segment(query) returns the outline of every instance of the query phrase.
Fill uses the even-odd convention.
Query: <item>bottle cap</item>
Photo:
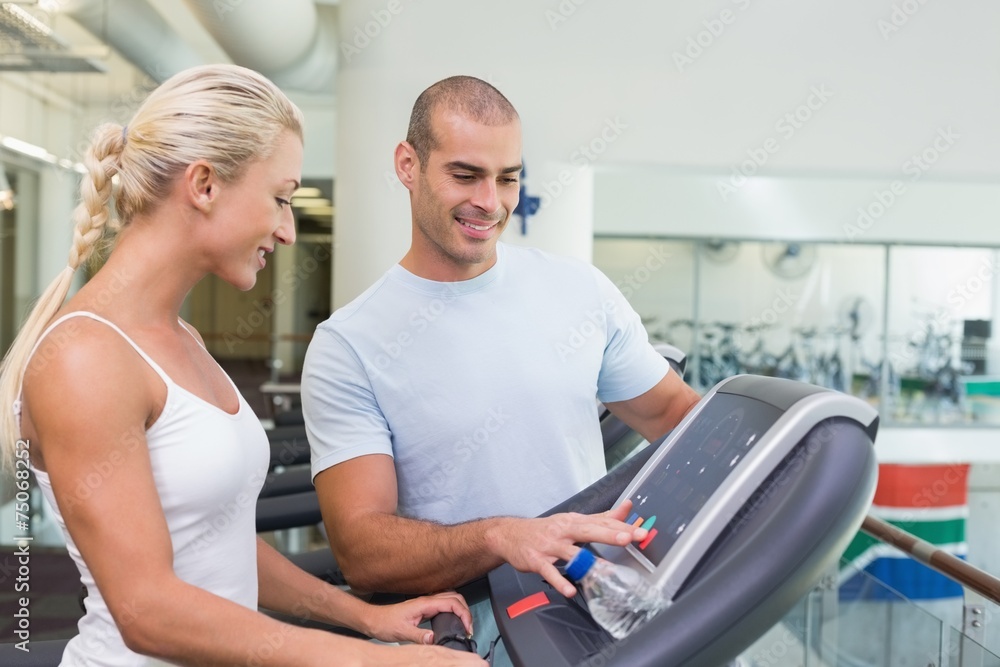
[[[581,580],[589,571],[596,561],[596,557],[592,552],[585,548],[581,548],[569,563],[566,568],[566,574],[572,581],[577,582]]]

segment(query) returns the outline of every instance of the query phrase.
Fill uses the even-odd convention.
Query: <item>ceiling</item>
[[[240,16],[222,17],[215,4],[201,0],[20,0],[0,3],[0,77],[15,80],[36,96],[57,100],[82,112],[84,125],[88,116],[107,118],[130,113],[158,81],[193,64],[234,62],[210,31],[212,18],[220,19],[213,27],[234,54],[249,49],[257,60],[248,64],[271,76],[267,68],[281,53],[300,59],[290,68],[277,67],[278,74],[291,74],[292,93],[296,82],[331,81],[336,59],[330,58],[331,42],[312,37],[319,29],[332,34],[335,2],[252,0],[239,0]],[[292,201],[304,230],[328,234],[332,211],[329,182],[316,182],[311,189],[304,188]],[[266,24],[277,11],[304,19],[266,36],[241,21],[248,20]],[[332,85],[311,97],[332,104]],[[299,67],[303,62],[329,60],[333,68]],[[150,22],[159,26],[150,31]]]
[[[74,51],[68,42],[58,36],[48,25],[20,6],[12,3],[2,3],[0,7],[0,67],[5,71],[34,72],[69,72],[92,73],[105,71],[103,64],[97,59]]]
[[[112,13],[146,5],[160,16],[175,38],[182,40],[190,59],[206,63],[233,62],[229,56],[190,8],[198,3],[181,0],[19,0],[0,3],[0,77],[8,72],[27,75],[32,86],[43,87],[72,103],[93,109],[111,106],[138,89],[148,90],[155,82],[142,68],[122,55],[112,45],[115,39],[108,39],[108,26],[116,17]],[[73,16],[80,5],[88,5],[91,16],[88,30]],[[314,3],[318,10],[330,12],[329,6],[338,4],[336,0],[319,0]],[[253,0],[241,0],[240,6],[249,6]]]

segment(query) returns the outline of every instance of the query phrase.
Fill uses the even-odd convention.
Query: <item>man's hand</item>
[[[520,571],[537,573],[567,598],[576,594],[576,587],[561,575],[554,563],[558,560],[570,561],[579,549],[576,543],[593,542],[622,546],[644,539],[649,531],[623,522],[633,506],[628,499],[619,506],[602,514],[592,515],[565,513],[537,519],[502,519],[487,537],[490,547],[497,555]]]

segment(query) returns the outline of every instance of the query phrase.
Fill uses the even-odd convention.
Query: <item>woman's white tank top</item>
[[[230,379],[240,401],[236,414],[227,413],[176,384],[134,341],[113,323],[90,312],[78,311],[64,315],[49,326],[38,341],[70,317],[86,317],[104,323],[120,334],[163,380],[167,392],[164,408],[154,424],[144,432],[123,434],[120,445],[126,449],[141,446],[148,447],[154,479],[172,541],[174,571],[181,580],[249,608],[257,610],[257,586],[255,504],[269,465],[268,439],[258,419]],[[79,634],[70,640],[60,667],[131,667],[164,664],[128,650],[91,574],[69,534],[46,472],[33,469],[41,490],[65,536],[68,552],[78,567],[82,583],[87,587],[86,612],[78,624]],[[114,474],[119,455],[114,449],[105,460],[94,460],[67,497],[63,491],[63,502],[85,502],[93,490]],[[20,415],[20,401],[13,408]]]

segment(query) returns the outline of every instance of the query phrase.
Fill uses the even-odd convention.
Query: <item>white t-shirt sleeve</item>
[[[601,271],[592,267],[599,290],[607,331],[607,338],[601,370],[598,379],[598,399],[604,403],[628,400],[639,396],[652,388],[670,372],[669,362],[651,346],[640,318],[621,292]]]
[[[304,362],[301,387],[302,404],[307,436],[310,445],[312,477],[334,465],[361,456],[372,454],[393,455],[390,429],[380,409],[364,366],[353,351],[345,345],[336,333],[319,327],[309,345]]]

